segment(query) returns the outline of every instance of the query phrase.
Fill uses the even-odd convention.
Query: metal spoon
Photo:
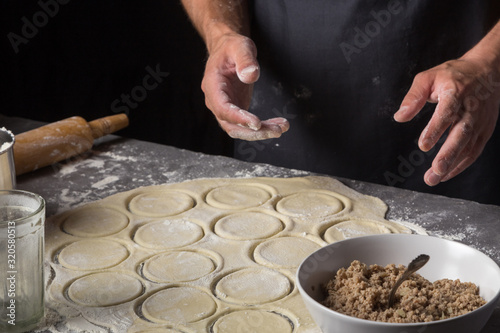
[[[421,254],[416,258],[412,260],[403,274],[397,281],[393,287],[390,294],[388,306],[391,307],[394,305],[396,292],[400,285],[412,274],[421,268],[427,263],[430,258],[430,256],[425,254]]]

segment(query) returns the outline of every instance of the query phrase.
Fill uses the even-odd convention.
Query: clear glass
[[[44,271],[43,267],[44,249],[45,200],[40,196],[29,192],[17,190],[1,190],[0,195],[0,280],[2,284],[2,290],[0,294],[0,332],[24,332],[35,328],[44,316]]]

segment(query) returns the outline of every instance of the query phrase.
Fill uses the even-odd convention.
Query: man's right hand
[[[289,122],[283,118],[274,118],[262,121],[255,115],[247,111],[249,107],[254,83],[259,79],[260,69],[256,58],[257,52],[255,45],[252,40],[245,36],[234,33],[221,35],[217,42],[209,46],[209,54],[202,83],[202,89],[205,95],[205,101],[208,108],[212,111],[220,125],[231,137],[249,141],[261,140],[279,137],[289,129]]]

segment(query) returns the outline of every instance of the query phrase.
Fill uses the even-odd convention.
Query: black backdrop
[[[213,116],[205,106],[200,86],[206,54],[204,44],[191,24],[179,2],[175,0],[121,1],[46,0],[34,1],[21,1],[5,0],[0,3],[0,80],[1,84],[0,113],[9,116],[16,116],[51,122],[75,115],[81,116],[88,120],[121,112],[127,112],[131,122],[130,127],[122,131],[121,135],[207,153],[227,155],[232,154],[232,142],[218,126]]]

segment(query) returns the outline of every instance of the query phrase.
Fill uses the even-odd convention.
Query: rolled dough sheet
[[[46,234],[46,253],[50,266],[48,286],[49,306],[64,316],[82,316],[107,332],[211,332],[215,333],[234,332],[283,332],[306,333],[320,332],[305,308],[294,281],[297,268],[304,258],[324,245],[347,238],[379,233],[412,233],[406,226],[384,219],[388,207],[380,199],[360,194],[329,177],[302,177],[298,178],[258,178],[202,179],[180,183],[140,188],[111,196],[102,200],[71,210],[49,219]]]

